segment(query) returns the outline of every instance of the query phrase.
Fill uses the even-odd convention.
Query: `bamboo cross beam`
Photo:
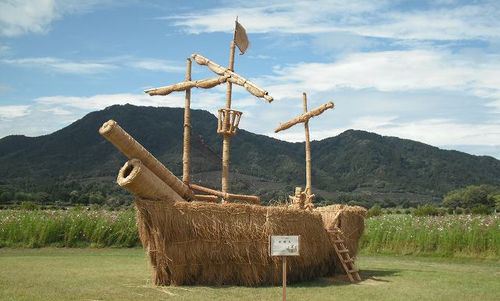
[[[226,200],[237,200],[244,201],[256,204],[260,204],[260,197],[252,195],[245,195],[229,193],[221,191],[216,190],[202,186],[190,183],[189,186],[192,190],[217,196],[222,198]]]
[[[333,102],[329,102],[324,104],[319,107],[312,110],[304,113],[284,123],[280,124],[280,126],[279,127],[275,129],[275,133],[277,133],[283,130],[285,130],[299,123],[303,123],[307,122],[310,118],[317,116],[321,114],[325,111],[329,109],[334,108],[334,104]]]
[[[259,87],[254,83],[250,81],[238,74],[232,71],[228,68],[222,66],[218,64],[199,54],[193,54],[191,57],[200,65],[204,65],[208,67],[212,71],[217,74],[221,76],[226,76],[228,81],[237,85],[244,87],[248,92],[257,97],[263,98],[269,102],[273,102],[273,97],[270,96],[267,91]]]
[[[209,89],[226,82],[229,77],[227,76],[218,76],[220,77],[198,80],[188,80],[176,84],[145,90],[144,92],[151,96],[158,95],[167,95],[175,91],[186,91],[192,88],[198,88]]]
[[[309,126],[308,121],[313,117],[317,116],[321,114],[325,111],[329,109],[334,107],[333,101],[326,103],[315,109],[308,111],[307,102],[307,96],[305,92],[303,94],[303,109],[304,113],[280,125],[275,131],[275,133],[285,130],[297,124],[302,123],[304,124],[305,136],[305,144],[306,166],[306,187],[304,192],[300,192],[300,188],[296,193],[294,197],[294,201],[296,199],[300,201],[298,205],[302,208],[312,210],[314,207],[313,202],[314,194],[312,194],[312,181],[311,152]],[[303,200],[303,206],[301,200]]]

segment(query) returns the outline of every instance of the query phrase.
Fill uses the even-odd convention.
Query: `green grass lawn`
[[[199,286],[177,287],[154,287],[149,280],[150,272],[147,261],[142,249],[0,249],[0,300],[256,300],[281,300],[281,287],[248,288],[244,287],[207,287]],[[381,256],[360,256],[359,263],[364,281],[358,284],[350,284],[341,277],[320,279],[316,281],[290,285],[288,292],[288,300],[451,300],[500,300],[500,261],[487,260]]]

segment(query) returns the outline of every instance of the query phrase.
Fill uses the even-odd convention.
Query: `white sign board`
[[[300,256],[299,249],[299,236],[295,235],[296,236],[278,236],[270,235],[270,256]]]

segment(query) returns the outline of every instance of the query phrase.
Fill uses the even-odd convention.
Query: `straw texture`
[[[346,240],[345,243],[352,257],[356,256],[358,249],[358,243],[364,230],[364,221],[367,211],[364,207],[357,206],[337,205],[339,204],[322,207],[318,207],[313,211],[321,215],[323,221],[324,227],[327,231],[332,230],[337,227],[342,231]]]
[[[268,249],[269,235],[301,235],[301,256],[289,258],[288,279],[290,283],[311,279],[329,274],[333,269],[334,252],[327,233],[324,229],[321,215],[295,209],[229,203],[225,205],[195,202],[157,202],[138,198],[135,202],[138,214],[138,223],[141,239],[149,255],[153,269],[153,282],[158,285],[186,285],[190,284],[207,285],[237,285],[254,286],[266,284],[279,284],[281,280],[281,260],[277,257],[270,257]]]

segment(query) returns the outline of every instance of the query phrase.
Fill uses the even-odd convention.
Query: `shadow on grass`
[[[341,286],[353,284],[348,279],[347,275],[343,274],[337,274],[332,277],[324,277],[313,281],[291,284],[288,286],[292,287],[302,288],[315,287]],[[391,282],[391,280],[379,278],[384,277],[398,276],[401,270],[361,270],[360,275],[362,280],[357,283],[362,284],[366,281],[377,282],[384,283]]]

